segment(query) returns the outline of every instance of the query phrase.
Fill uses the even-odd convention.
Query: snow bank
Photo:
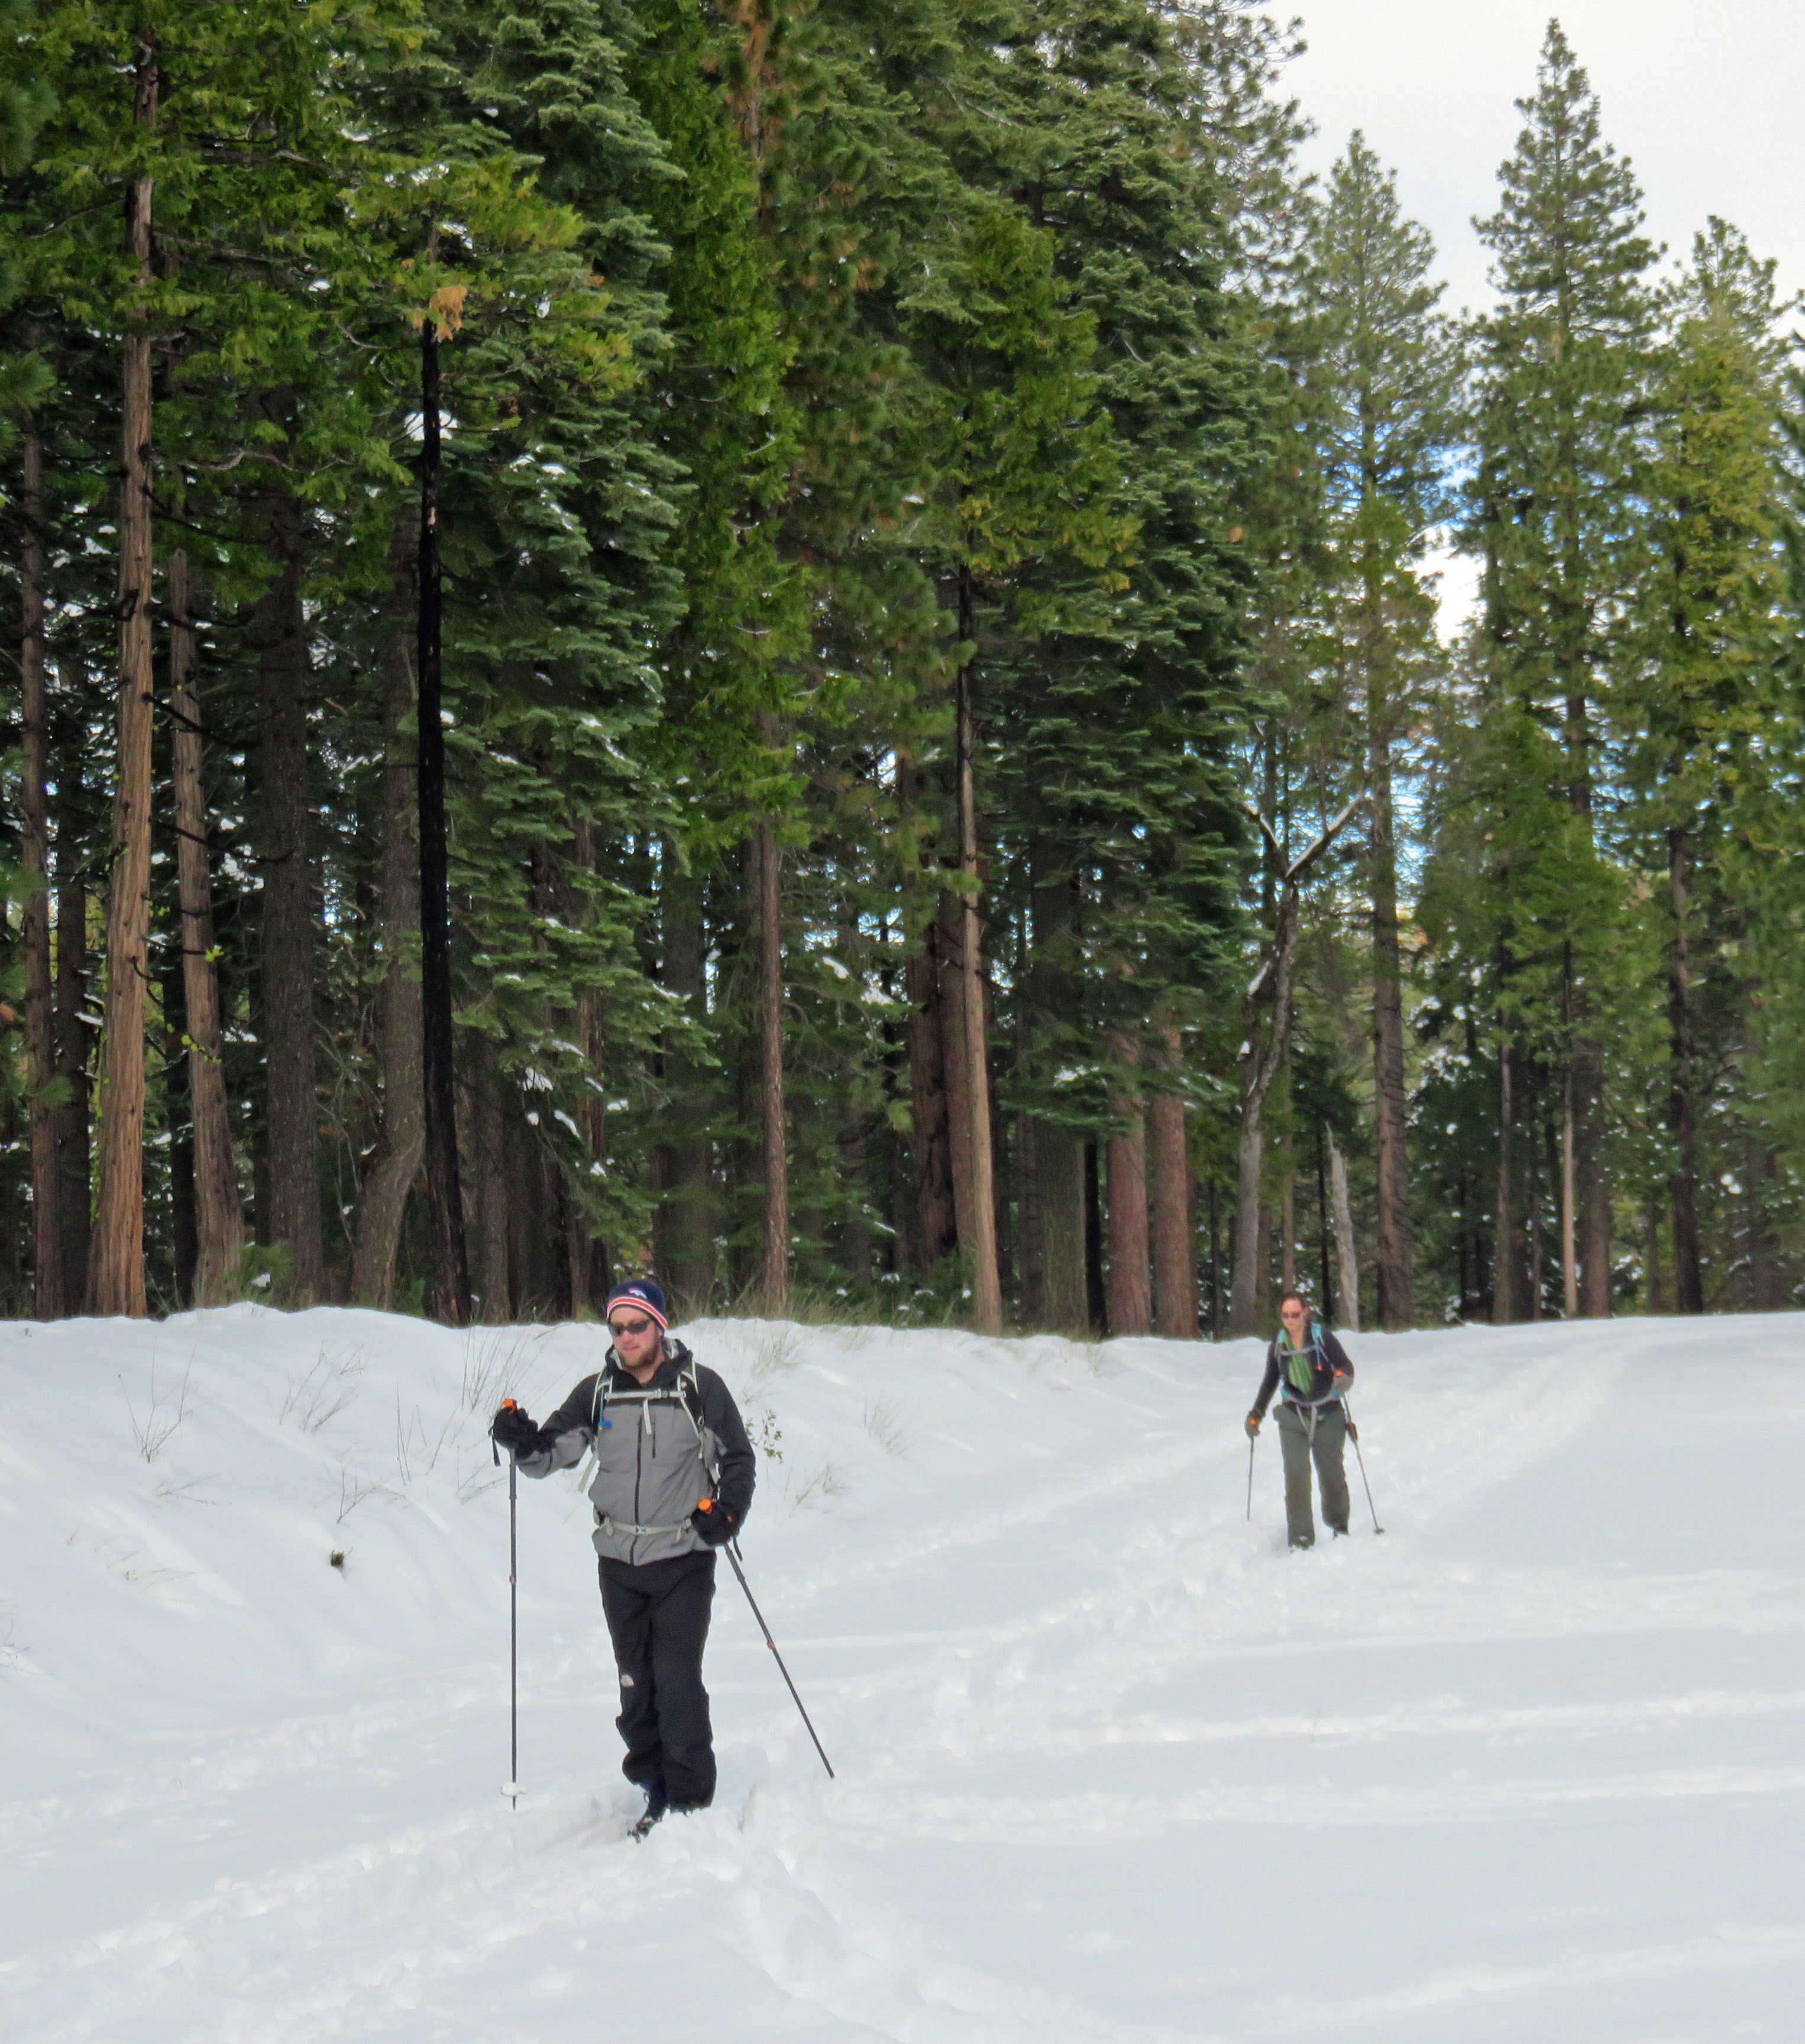
[[[484,1426],[504,1394],[543,1414],[597,1358],[593,1328],[445,1331],[373,1313],[236,1308],[150,1325],[86,1322],[0,1327],[0,2033],[12,2040],[301,2040],[855,2039],[969,2044],[1312,2036],[1359,2040],[1792,2037],[1805,1993],[1805,1919],[1792,1875],[1805,1777],[1805,1319],[1660,1322],[1355,1338],[1358,1413],[1384,1538],[1376,1539],[1354,1468],[1355,1538],[1288,1557],[1271,1431],[1258,1449],[1251,1525],[1241,1420],[1259,1374],[1256,1344],[1071,1343],[716,1321],[685,1331],[737,1392],[762,1457],[746,1562],[840,1777],[827,1782],[732,1581],[723,1573],[709,1662],[723,1774],[717,1807],[632,1846],[584,1504],[569,1476],[521,1487],[522,1807],[507,1809],[506,1499]]]

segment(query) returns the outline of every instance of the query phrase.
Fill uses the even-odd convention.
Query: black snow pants
[[[1284,1469],[1288,1546],[1296,1548],[1312,1546],[1316,1535],[1312,1512],[1310,1469],[1313,1456],[1321,1493],[1323,1518],[1333,1531],[1347,1533],[1350,1500],[1344,1470],[1345,1409],[1338,1400],[1310,1412],[1300,1411],[1287,1402],[1281,1404],[1277,1416]]]
[[[616,1723],[627,1747],[622,1772],[656,1802],[703,1808],[711,1803],[716,1784],[708,1694],[701,1681],[701,1664],[714,1593],[715,1556],[705,1550],[638,1567],[605,1561],[601,1564],[601,1593],[619,1674],[621,1708]]]

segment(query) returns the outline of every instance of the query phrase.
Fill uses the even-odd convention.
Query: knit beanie
[[[669,1327],[665,1293],[655,1279],[648,1277],[617,1285],[609,1294],[605,1312],[609,1317],[616,1303],[628,1303],[643,1308],[662,1330]]]

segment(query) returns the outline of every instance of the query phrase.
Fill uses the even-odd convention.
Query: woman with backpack
[[[1338,1538],[1349,1531],[1350,1496],[1342,1462],[1348,1425],[1341,1398],[1354,1381],[1354,1366],[1334,1332],[1315,1320],[1301,1293],[1285,1292],[1280,1302],[1281,1329],[1269,1347],[1265,1374],[1255,1403],[1244,1422],[1250,1439],[1256,1438],[1276,1389],[1282,1393],[1277,1420],[1284,1468],[1288,1547],[1294,1550],[1312,1547],[1315,1541],[1309,1466],[1315,1462],[1324,1520]]]

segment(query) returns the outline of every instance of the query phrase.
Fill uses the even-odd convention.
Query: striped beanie
[[[626,1303],[643,1308],[662,1330],[669,1327],[665,1293],[655,1279],[648,1277],[616,1285],[609,1295],[604,1313],[610,1317],[616,1304]]]

